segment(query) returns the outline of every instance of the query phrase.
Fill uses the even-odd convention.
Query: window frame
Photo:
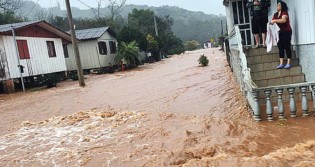
[[[64,58],[69,58],[69,54],[67,46],[67,44],[63,44]]]
[[[109,41],[110,51],[111,54],[113,54],[117,52],[116,41]]]
[[[55,46],[54,41],[46,41],[47,49],[49,58],[53,58],[58,56],[56,54],[56,50]]]
[[[100,55],[107,55],[108,54],[107,43],[106,41],[98,41],[98,50]]]

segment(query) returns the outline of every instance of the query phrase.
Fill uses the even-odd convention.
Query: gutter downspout
[[[20,67],[21,66],[20,61],[20,56],[19,54],[17,42],[15,34],[14,28],[12,25],[12,34],[14,39],[14,43],[16,51],[16,56],[18,64],[18,66],[17,66],[19,69],[20,75],[22,86],[23,92],[25,92],[25,87],[23,78],[22,73]]]

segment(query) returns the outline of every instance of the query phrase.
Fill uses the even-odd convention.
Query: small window
[[[20,58],[21,59],[30,59],[30,56],[28,47],[27,40],[17,40],[18,50]]]
[[[65,44],[63,44],[64,57],[67,58],[69,57],[68,48],[67,50],[67,45]]]
[[[103,55],[107,55],[107,49],[106,42],[102,41],[100,41],[99,43],[98,41],[99,53],[99,54]]]
[[[56,57],[56,55],[55,46],[53,41],[46,41],[48,50],[48,53],[49,57]]]
[[[116,42],[112,41],[109,41],[110,51],[112,53],[116,53]]]

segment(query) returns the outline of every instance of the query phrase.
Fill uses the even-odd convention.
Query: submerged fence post
[[[290,109],[291,117],[293,118],[297,116],[296,113],[297,109],[296,108],[296,104],[294,96],[295,88],[293,87],[291,88],[287,88],[288,92],[289,92],[290,100]]]
[[[302,106],[303,116],[306,117],[304,116],[309,116],[308,109],[309,111],[308,104],[306,95],[307,87],[308,86],[301,86],[300,88],[302,95]]]
[[[254,116],[253,117],[255,121],[261,121],[260,115],[260,111],[259,98],[258,100],[259,95],[259,91],[258,90],[254,90],[253,89],[252,94],[254,97],[255,105],[253,109],[254,112]]]
[[[266,96],[266,108],[267,120],[269,121],[273,121],[273,109],[270,96],[271,96],[272,90],[265,90],[264,92]]]
[[[275,90],[277,91],[276,92],[278,96],[278,107],[279,119],[283,119],[285,118],[284,115],[284,108],[282,96],[283,92],[283,88],[279,88]]]

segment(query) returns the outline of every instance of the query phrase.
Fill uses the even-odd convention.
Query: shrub
[[[199,61],[199,64],[204,67],[204,66],[208,66],[209,61],[207,57],[203,55],[201,55],[198,61]]]

